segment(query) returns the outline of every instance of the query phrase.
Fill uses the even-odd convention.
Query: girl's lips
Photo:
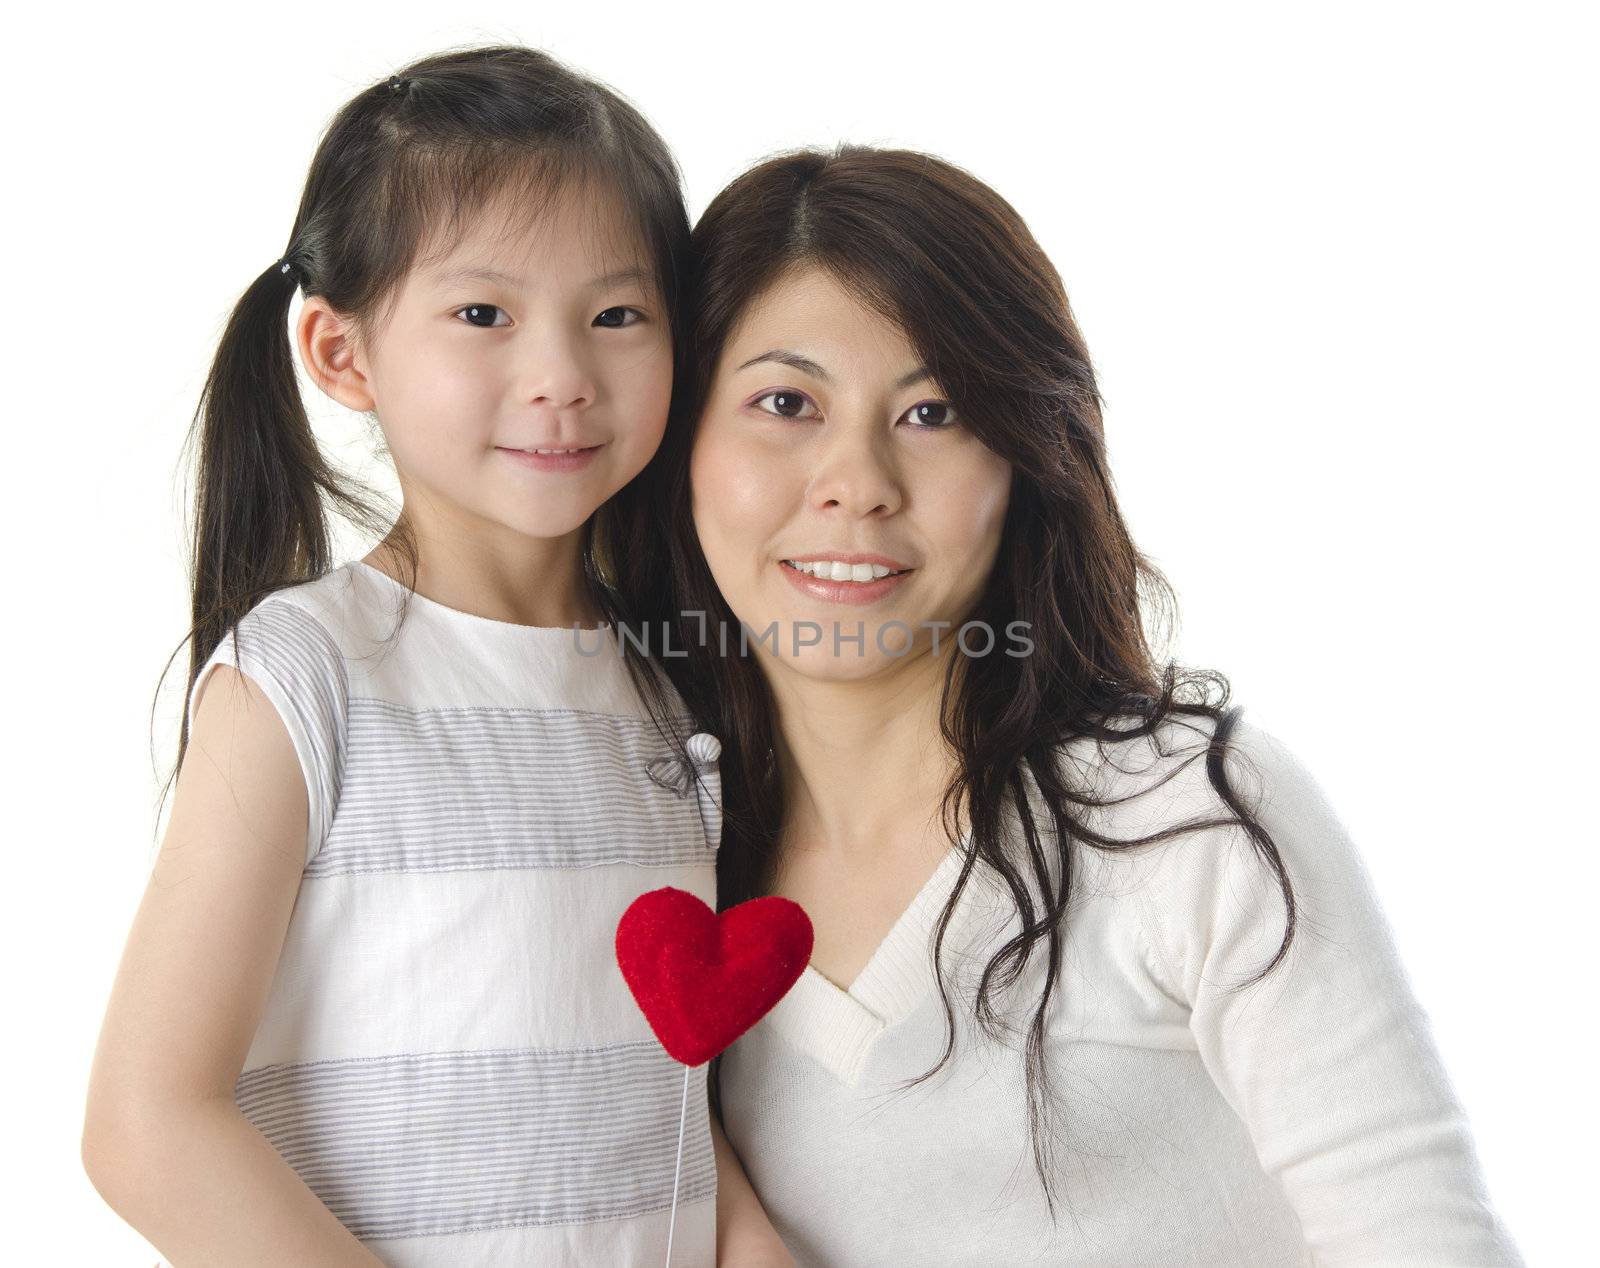
[[[603,445],[596,445],[573,452],[557,454],[540,454],[512,448],[497,447],[500,452],[527,469],[546,472],[571,472],[581,470],[589,464]]]
[[[828,603],[863,606],[878,602],[895,590],[915,570],[910,570],[864,582],[822,580],[802,572],[781,560],[777,566],[793,586],[803,594]]]

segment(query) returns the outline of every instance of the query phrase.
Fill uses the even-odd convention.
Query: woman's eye
[[[766,412],[785,418],[795,418],[800,417],[799,411],[808,403],[808,398],[797,392],[780,390],[766,393],[751,403]],[[773,401],[773,408],[768,409],[761,406],[761,402],[768,400]]]
[[[466,314],[467,323],[483,328],[508,325],[509,321],[503,323],[495,320],[498,315],[504,315],[504,310],[490,304],[475,304],[456,310],[456,315]]]
[[[593,324],[610,328],[622,328],[636,324],[644,320],[644,315],[640,310],[624,306],[616,306],[602,311],[594,320]],[[631,323],[621,319],[630,313],[635,314],[637,320]]]
[[[958,417],[952,407],[947,403],[938,401],[929,401],[913,406],[906,416],[917,426],[932,430],[943,429],[954,425]]]

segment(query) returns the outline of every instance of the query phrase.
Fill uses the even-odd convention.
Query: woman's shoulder
[[[1221,775],[1232,793],[1249,805],[1263,804],[1286,810],[1321,791],[1297,755],[1274,731],[1233,709],[1220,716],[1169,714],[1148,728],[1129,716],[1109,722],[1106,733],[1077,735],[1056,747],[1059,775],[1073,790],[1092,794],[1119,823],[1161,825],[1176,817],[1205,811],[1227,814],[1231,809],[1221,801],[1216,779]]]
[[[1232,711],[1220,718],[1188,715],[1164,718],[1153,728],[1113,739],[1079,736],[1057,747],[1060,780],[1075,793],[1087,795],[1088,805],[1073,807],[1076,817],[1096,832],[1116,842],[1154,838],[1147,843],[1107,849],[1084,845],[1079,854],[1085,880],[1097,878],[1114,891],[1135,887],[1178,904],[1220,901],[1222,889],[1255,892],[1266,907],[1277,907],[1279,883],[1266,861],[1273,851],[1293,881],[1310,890],[1365,884],[1364,864],[1325,791],[1292,746],[1267,726]]]
[[[1102,758],[1094,742],[1076,739],[1063,746],[1063,775],[1078,772],[1077,787],[1093,781],[1096,795],[1111,804],[1086,811],[1090,824],[1106,836],[1120,841],[1153,836],[1151,842],[1122,849],[1083,848],[1081,873],[1091,888],[1131,899],[1143,913],[1150,936],[1170,962],[1194,966],[1226,944],[1232,959],[1244,959],[1238,948],[1248,944],[1256,961],[1271,958],[1289,915],[1283,877],[1293,891],[1297,926],[1310,938],[1330,937],[1339,942],[1350,929],[1382,922],[1381,907],[1363,857],[1325,791],[1292,747],[1270,728],[1235,714],[1221,719],[1187,717],[1164,721],[1150,734],[1107,743]],[[1228,793],[1216,786],[1219,773]]]

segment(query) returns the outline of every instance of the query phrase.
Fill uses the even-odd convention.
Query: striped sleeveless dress
[[[236,1088],[236,1103],[333,1213],[386,1263],[401,1265],[662,1263],[666,1247],[684,1070],[661,1049],[616,968],[613,938],[619,917],[639,893],[671,884],[715,905],[715,862],[721,824],[716,737],[693,735],[687,768],[657,733],[629,680],[614,631],[526,627],[473,616],[425,599],[361,562],[263,599],[222,642],[196,679],[191,708],[215,663],[235,665],[261,688],[285,721],[307,781],[309,813],[306,866],[268,1002]],[[691,1073],[672,1263],[713,1264],[716,1179],[703,1066]]]

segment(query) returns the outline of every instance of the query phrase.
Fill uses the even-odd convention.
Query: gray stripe
[[[712,861],[719,840],[699,798],[721,795],[715,762],[700,765],[705,790],[697,797],[651,780],[646,769],[671,752],[649,720],[560,709],[468,708],[415,710],[386,701],[359,698],[349,702],[345,777],[331,831],[305,875],[584,867],[611,864],[674,866]]]
[[[337,646],[316,619],[293,603],[270,596],[241,619],[236,628],[239,665],[247,670],[253,663],[281,685],[296,719],[311,744],[312,777],[326,817],[333,814],[345,773],[346,723],[349,695],[345,665]]]
[[[537,1049],[411,1055],[267,1066],[241,1075],[234,1091],[239,1108],[352,1233],[366,1239],[444,1234],[499,1227],[580,1223],[634,1216],[670,1207],[684,1069],[653,1041],[564,1051]],[[692,1202],[716,1193],[716,1173],[707,1115],[705,1072],[691,1070],[679,1203]]]

